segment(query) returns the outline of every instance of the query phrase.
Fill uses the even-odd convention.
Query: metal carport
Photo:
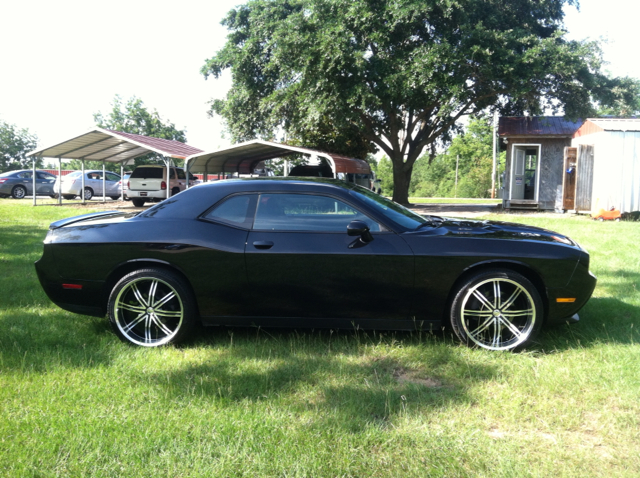
[[[121,164],[121,177],[123,177],[123,166],[129,161],[152,152],[161,156],[167,168],[167,181],[170,176],[170,168],[172,159],[185,159],[189,156],[203,151],[178,141],[151,137],[94,127],[94,128],[85,133],[49,147],[41,148],[28,153],[27,156],[33,158],[33,205],[36,205],[36,158],[58,158],[59,177],[61,180],[61,169],[62,159],[76,159],[82,161],[82,202],[85,203],[84,190],[84,166],[86,160],[103,162],[103,201],[106,200],[105,193],[105,162],[117,163]],[[62,204],[62,195],[58,194],[58,204]],[[167,198],[171,192],[167,187]]]
[[[339,178],[341,174],[353,173],[358,174],[372,174],[367,161],[300,147],[260,140],[253,140],[212,152],[201,152],[188,156],[185,161],[185,169],[189,172],[203,173],[206,181],[208,173],[227,173],[252,174],[257,164],[266,160],[284,157],[295,154],[303,154],[318,158],[325,158],[331,166],[334,173],[334,177]]]

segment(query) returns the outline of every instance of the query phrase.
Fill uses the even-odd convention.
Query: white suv
[[[135,168],[128,180],[127,189],[127,195],[136,207],[142,207],[146,201],[160,201],[167,198],[167,186],[171,196],[184,190],[187,186],[187,180],[183,168],[171,167],[170,181],[168,186],[166,178],[167,170],[166,166],[156,165],[142,165]],[[189,186],[195,185],[197,179],[191,174],[190,179]]]

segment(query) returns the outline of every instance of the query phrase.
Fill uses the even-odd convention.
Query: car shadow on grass
[[[468,390],[479,383],[495,379],[500,374],[497,365],[475,358],[442,334],[357,332],[349,331],[323,331],[228,329],[223,328],[204,333],[195,345],[183,347],[198,355],[199,360],[152,375],[151,379],[177,400],[201,400],[206,403],[214,401],[223,407],[233,407],[240,403],[261,403],[269,407],[284,407],[297,413],[320,417],[355,431],[373,423],[384,427],[389,419],[412,409],[444,408],[474,401]],[[139,379],[145,383],[150,377],[146,374]]]

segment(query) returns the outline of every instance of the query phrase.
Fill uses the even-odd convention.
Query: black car
[[[70,218],[53,223],[44,242],[44,252],[36,267],[40,282],[52,301],[68,311],[97,316],[108,314],[115,333],[125,341],[144,346],[156,346],[183,340],[198,320],[207,325],[313,327],[413,330],[438,328],[450,324],[463,343],[494,350],[517,349],[530,344],[543,325],[578,319],[576,313],[589,300],[597,280],[589,271],[589,254],[565,235],[537,228],[498,222],[461,220],[419,215],[364,188],[333,179],[255,178],[220,181],[195,186],[138,214],[103,212]]]

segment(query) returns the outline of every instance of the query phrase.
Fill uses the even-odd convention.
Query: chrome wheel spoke
[[[154,315],[151,315],[151,319],[159,329],[161,329],[167,336],[172,334],[173,333],[165,324],[160,321],[156,314],[152,314]]]
[[[486,307],[493,309],[495,308],[493,304],[480,292],[477,289],[473,291],[473,296],[477,299]]]
[[[477,338],[478,336],[493,324],[495,325],[495,321],[492,315],[486,319],[480,326],[473,331],[468,332],[470,335]]]
[[[521,316],[525,316],[529,315],[533,313],[533,309],[529,308],[531,309],[516,310],[510,311],[501,311],[501,315],[506,318],[513,318]]]
[[[491,346],[495,348],[499,348],[502,342],[502,327],[498,326],[496,322],[494,329],[494,333],[491,342]]]
[[[148,306],[148,302],[146,301],[135,283],[131,285],[131,289],[136,299],[141,304],[146,307]]]
[[[481,317],[481,318],[493,316],[491,311],[484,310],[464,309],[463,312],[464,316]]]
[[[182,311],[177,311],[159,310],[155,310],[155,314],[160,317],[173,318],[180,318],[182,315]]]
[[[119,305],[118,303],[118,308],[133,312],[140,313],[144,313],[146,310],[146,308],[138,305],[127,304],[125,303],[120,303]]]
[[[137,317],[125,327],[122,329],[127,333],[130,331],[137,325],[141,322],[146,319],[147,315],[144,311]]]
[[[175,293],[171,292],[157,302],[153,303],[152,307],[157,308],[159,308],[175,297]]]
[[[507,320],[502,317],[499,317],[499,321],[517,338],[520,339],[522,335],[522,333],[514,324]]]
[[[157,289],[158,283],[159,282],[154,280],[151,284],[149,290],[148,301],[148,305],[152,306],[150,307],[155,307],[155,296]]]
[[[506,310],[510,308],[518,297],[521,294],[522,290],[521,288],[516,288],[516,289],[505,303],[501,309]]]
[[[500,283],[499,281],[495,281],[493,282],[494,302],[494,306],[497,310],[501,308],[501,296]]]

